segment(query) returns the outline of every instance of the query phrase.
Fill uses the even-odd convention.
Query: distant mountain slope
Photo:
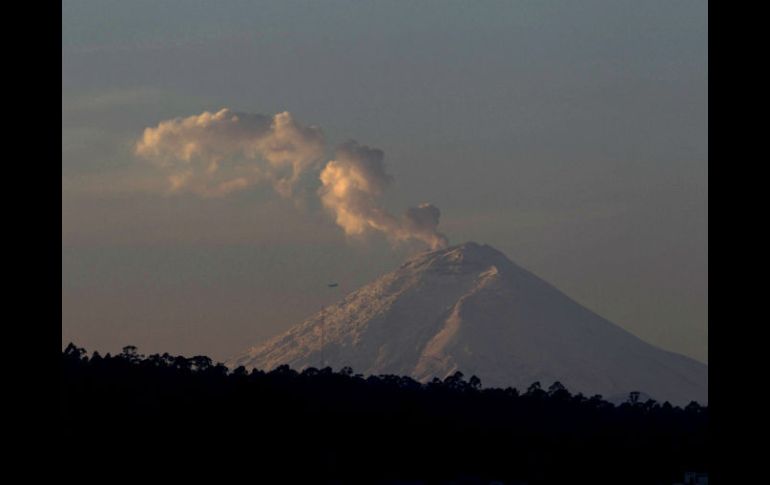
[[[708,398],[708,367],[692,359],[654,347],[580,305],[549,284],[510,261],[504,254],[489,246],[469,243],[417,255],[396,269],[348,295],[339,303],[324,309],[301,324],[228,362],[229,367],[242,365],[248,368],[272,369],[284,363],[296,369],[321,366],[321,329],[323,324],[324,364],[337,369],[346,365],[363,374],[402,374],[424,381],[436,376],[441,378],[458,370],[468,376],[476,374],[486,386],[526,388],[536,380],[545,387],[558,380],[571,391],[592,395],[616,396],[639,390],[658,400],[682,405],[694,400],[706,405]]]

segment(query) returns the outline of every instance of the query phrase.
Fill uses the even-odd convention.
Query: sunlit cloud
[[[156,127],[147,127],[134,149],[137,155],[152,162],[167,174],[168,187],[171,192],[190,192],[207,197],[222,196],[263,183],[270,183],[280,195],[289,197],[301,175],[323,159],[324,137],[319,127],[299,124],[288,111],[271,116],[234,112],[226,108],[214,113],[207,111],[197,115],[160,122]]]
[[[386,173],[383,160],[384,154],[381,150],[368,147],[352,141],[337,147],[335,159],[328,162],[320,176],[322,184],[319,192],[323,205],[333,213],[337,224],[350,236],[362,236],[371,231],[378,231],[386,234],[388,238],[396,242],[414,239],[422,241],[434,249],[446,246],[448,242],[446,237],[436,231],[440,215],[439,209],[431,204],[423,204],[418,207],[409,208],[402,219],[398,219],[380,206],[378,200],[393,178]]]
[[[214,113],[206,111],[198,115],[162,121],[156,127],[147,127],[135,146],[135,154],[151,162],[165,174],[168,193],[191,193],[204,197],[221,197],[267,182],[283,197],[293,197],[298,181],[306,174],[312,174],[322,184],[317,192],[322,204],[334,217],[337,224],[349,237],[361,237],[372,232],[383,233],[393,244],[416,239],[435,249],[448,245],[447,237],[437,231],[440,215],[439,208],[426,203],[408,209],[400,219],[381,207],[380,198],[393,180],[385,169],[383,151],[350,141],[337,147],[334,159],[322,165],[325,143],[321,128],[299,124],[288,111],[271,116],[234,112],[226,108]]]

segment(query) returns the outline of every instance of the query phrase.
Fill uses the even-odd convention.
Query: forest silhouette
[[[67,453],[73,458],[84,457],[124,467],[157,465],[183,467],[189,474],[206,467],[251,469],[255,475],[283,476],[282,483],[305,482],[361,483],[375,480],[415,480],[419,483],[453,480],[457,483],[607,483],[670,484],[680,480],[686,471],[708,472],[708,408],[693,402],[683,408],[651,400],[639,401],[639,393],[631,393],[627,402],[616,406],[597,396],[573,394],[557,381],[545,388],[538,381],[525,390],[485,388],[475,375],[467,379],[462,373],[424,383],[400,375],[362,376],[351,369],[309,368],[299,372],[284,365],[269,372],[239,368],[231,370],[205,356],[142,355],[131,345],[117,355],[91,354],[70,343],[61,353],[60,409]]]

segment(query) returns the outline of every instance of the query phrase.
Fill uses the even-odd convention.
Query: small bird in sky
[[[334,282],[336,283],[330,283],[329,282],[328,287],[337,287],[339,286],[338,283]]]

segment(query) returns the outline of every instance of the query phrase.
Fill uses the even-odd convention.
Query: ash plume
[[[319,192],[323,205],[335,215],[337,224],[350,236],[360,236],[372,230],[381,232],[394,241],[403,241],[415,239],[425,242],[433,249],[444,247],[448,244],[447,238],[436,231],[440,215],[439,209],[431,204],[423,204],[418,207],[408,209],[403,218],[399,219],[389,213],[378,204],[378,199],[392,181],[392,177],[385,172],[382,151],[350,141],[337,148],[335,158],[327,163],[320,176],[322,184]]]
[[[322,164],[325,142],[321,129],[314,125],[302,125],[287,111],[272,116],[235,112],[226,108],[214,113],[206,111],[198,115],[162,121],[156,127],[148,127],[135,145],[135,154],[153,163],[166,175],[170,193],[188,192],[204,197],[220,197],[267,182],[283,197],[292,197],[301,176],[310,173],[318,175],[321,185],[317,192],[322,204],[335,218],[336,222],[349,237],[360,237],[372,232],[381,232],[393,243],[414,240],[421,241],[433,249],[447,247],[448,239],[437,230],[440,214],[438,207],[426,203],[409,209],[399,218],[391,214],[380,205],[379,200],[393,179],[385,170],[383,151],[350,141],[337,147],[334,159]]]
[[[261,182],[269,182],[281,196],[289,197],[300,176],[323,158],[324,138],[319,127],[300,125],[288,111],[271,116],[233,112],[228,109],[223,109],[215,113],[205,112],[197,115],[160,122],[156,127],[147,127],[135,147],[136,154],[157,164],[166,173],[171,192],[190,192],[207,197],[221,196],[251,187]]]

